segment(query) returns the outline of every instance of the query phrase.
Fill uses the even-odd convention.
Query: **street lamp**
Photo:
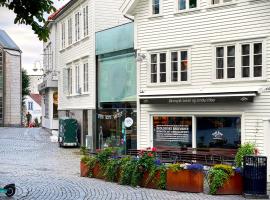
[[[36,72],[37,72],[38,70],[43,71],[45,70],[43,69],[39,60],[36,60],[34,64],[34,66],[33,71]]]

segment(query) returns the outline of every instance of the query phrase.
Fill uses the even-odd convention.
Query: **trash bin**
[[[263,156],[245,156],[244,159],[243,178],[244,176],[244,197],[247,198],[263,199],[267,199],[269,198],[267,194],[267,157]]]
[[[59,121],[59,134],[58,139],[59,145],[60,147],[65,146],[78,146],[78,139],[77,135],[78,129],[78,124],[76,119],[68,118],[60,118]]]

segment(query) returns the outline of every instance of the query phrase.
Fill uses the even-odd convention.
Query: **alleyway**
[[[50,134],[41,129],[28,129],[6,128],[0,128],[0,186],[12,182],[16,183],[17,189],[16,195],[12,198],[7,198],[4,194],[0,194],[0,199],[55,200],[78,200],[76,199],[103,200],[111,199],[120,200],[146,199],[165,200],[167,199],[172,200],[179,199],[183,200],[188,199],[192,200],[203,199],[226,199],[230,200],[237,199],[243,199],[242,197],[230,196],[218,196],[216,197],[203,194],[195,194],[153,190],[141,188],[135,188],[109,183],[99,180],[79,177],[79,163],[80,157],[78,154],[79,149],[62,149],[58,148],[58,143],[50,143]]]

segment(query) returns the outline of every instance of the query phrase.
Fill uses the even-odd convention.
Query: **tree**
[[[28,75],[27,74],[26,70],[22,70],[22,104],[24,104],[25,97],[28,95],[30,95],[30,88],[29,90],[30,84],[30,79]]]
[[[11,10],[16,14],[16,18],[14,19],[14,23],[17,24],[23,24],[32,26],[32,31],[33,29],[34,33],[38,35],[39,40],[47,41],[49,34],[49,30],[47,26],[46,25],[46,20],[44,17],[45,13],[49,14],[56,11],[55,7],[53,5],[53,1],[51,0],[0,0],[0,6],[5,7],[6,7],[10,10]]]

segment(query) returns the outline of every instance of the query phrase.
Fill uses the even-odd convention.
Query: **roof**
[[[55,20],[60,16],[69,8],[75,3],[78,1],[76,0],[71,0],[55,12],[48,17],[48,21],[52,21]]]
[[[14,50],[21,51],[19,47],[16,44],[9,36],[4,30],[0,29],[0,46],[1,46],[5,49],[9,49]]]
[[[37,94],[31,93],[30,96],[35,102],[41,106],[42,96],[39,94]]]
[[[133,11],[137,4],[138,4],[139,0],[124,0],[124,1],[120,8],[121,12],[125,15],[129,15],[132,16],[134,15]]]

